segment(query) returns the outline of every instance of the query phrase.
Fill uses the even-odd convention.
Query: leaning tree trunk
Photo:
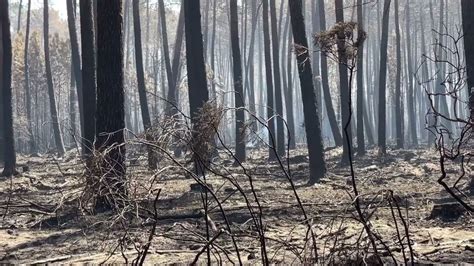
[[[168,42],[168,38],[166,20],[166,16],[164,4],[164,0],[158,0],[161,31],[161,35],[163,47],[163,54],[167,77],[168,85],[168,100],[170,100],[167,105],[167,115],[172,115],[176,113],[170,111],[175,109],[174,105],[175,103],[175,87],[174,83],[171,63],[170,59],[170,55]]]
[[[59,122],[57,109],[56,108],[56,104],[54,88],[51,66],[49,44],[49,7],[48,0],[44,0],[44,7],[43,5],[44,13],[44,43],[45,63],[47,83],[49,100],[50,110],[54,136],[56,148],[56,151],[61,155],[63,155],[65,151],[64,150],[63,140],[61,135]]]
[[[76,27],[74,10],[73,5],[73,0],[66,0],[69,34],[71,46],[71,59],[73,67],[77,93],[78,98],[78,102],[80,123],[81,128],[80,130],[82,139],[84,136],[84,112],[83,89],[81,67],[81,61],[79,51],[79,46]],[[85,142],[81,140],[82,146],[82,154],[86,150]]]
[[[80,13],[81,33],[82,55],[82,65],[83,97],[84,102],[83,116],[89,118],[84,120],[83,129],[84,134],[83,138],[83,154],[89,155],[92,154],[93,146],[95,139],[95,123],[96,101],[96,73],[95,42],[94,19],[93,9],[91,0],[80,0]]]
[[[245,140],[244,136],[245,126],[245,117],[244,108],[245,106],[243,90],[242,69],[241,55],[239,41],[238,19],[237,0],[230,0],[230,28],[232,52],[233,65],[233,69],[235,104],[235,117],[236,121],[235,128],[235,159],[240,163],[245,161],[246,157]]]
[[[123,24],[121,0],[97,1],[97,83],[96,142],[96,149],[100,152],[105,153],[101,170],[104,174],[104,179],[100,185],[98,199],[94,207],[98,211],[114,209],[115,206],[120,206],[127,197],[125,173],[126,172],[125,161],[124,131],[125,127],[124,110],[124,83],[123,54]]]
[[[308,52],[297,52],[298,70],[300,79],[301,91],[303,102],[304,118],[309,157],[310,175],[309,183],[312,184],[319,182],[322,177],[324,177],[325,171],[324,153],[322,141],[321,126],[319,119],[317,102],[314,89],[313,78],[310,60]],[[289,0],[289,4],[294,42],[297,47],[308,47],[308,42],[306,36],[305,25],[302,10],[302,0]]]
[[[137,76],[138,90],[142,119],[146,137],[148,141],[151,141],[151,123],[147,98],[146,94],[147,92],[145,81],[144,69],[143,64],[142,44],[141,37],[141,26],[139,8],[139,0],[133,0],[133,13],[134,29],[135,49],[136,71]],[[148,167],[152,170],[156,170],[157,164],[152,147],[148,145]]]
[[[37,149],[35,139],[33,132],[32,110],[31,91],[30,87],[29,68],[29,42],[30,34],[31,12],[31,0],[28,0],[27,15],[26,29],[25,38],[24,63],[25,92],[26,104],[26,110],[27,120],[29,139],[29,149],[30,153],[36,153]]]
[[[1,176],[6,176],[8,177],[16,174],[16,158],[14,140],[13,120],[12,99],[12,46],[10,29],[9,8],[8,0],[0,0],[0,56],[1,73],[0,76],[0,85],[2,97],[3,116],[4,140],[4,169]]]
[[[336,146],[342,146],[343,144],[341,133],[337,121],[335,111],[333,105],[329,83],[329,78],[327,57],[322,55],[321,60],[321,75],[323,94],[329,122],[335,143]],[[322,31],[326,31],[326,26],[325,9],[324,0],[319,0],[319,10],[320,28]]]
[[[382,26],[382,30],[380,56],[381,61],[380,62],[379,87],[379,107],[378,140],[378,145],[382,153],[382,154],[386,154],[386,90],[387,66],[388,33],[389,25],[389,12],[390,8],[391,0],[385,0],[384,5]]]

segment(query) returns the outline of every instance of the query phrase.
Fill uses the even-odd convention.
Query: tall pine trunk
[[[352,136],[350,124],[350,117],[351,107],[349,81],[348,77],[347,58],[345,51],[345,36],[343,32],[339,32],[337,37],[338,57],[339,64],[338,65],[339,72],[340,90],[341,120],[343,131],[345,131],[343,135],[343,151],[341,163],[343,165],[347,165],[349,162],[349,153],[352,152]],[[337,23],[344,23],[344,9],[342,0],[335,0],[336,18]]]
[[[209,99],[206,76],[206,72],[204,60],[203,38],[201,26],[200,4],[200,0],[184,0],[184,12],[186,44],[186,55],[188,79],[188,87],[190,111],[193,127],[197,125],[199,112],[204,105]],[[196,174],[203,174],[206,162],[196,158],[200,154],[196,154],[194,159]],[[204,145],[202,142],[197,145]]]
[[[320,65],[321,63],[321,78],[322,82],[321,83],[323,91],[323,95],[328,117],[329,122],[333,136],[334,141],[336,146],[341,146],[343,145],[341,133],[337,122],[336,115],[333,105],[331,94],[331,91],[329,85],[329,78],[327,57],[322,55]],[[321,31],[326,31],[326,26],[325,9],[324,0],[318,0],[319,6],[319,11],[320,27]]]
[[[274,147],[274,143],[276,146],[275,136],[276,138],[275,129],[275,120],[273,119],[274,113],[274,107],[273,78],[271,58],[270,36],[269,17],[269,11],[268,0],[263,0],[263,29],[264,43],[265,65],[266,76],[267,96],[267,115],[269,134],[269,160],[275,160],[277,155],[276,152],[276,147]]]
[[[50,109],[51,117],[51,121],[53,129],[56,150],[60,155],[64,155],[64,147],[63,140],[61,134],[59,121],[58,117],[58,113],[56,108],[56,104],[54,88],[52,73],[51,68],[50,54],[49,45],[49,8],[48,0],[44,0],[44,37],[44,43],[45,63],[48,93]]]
[[[0,78],[0,86],[2,97],[2,113],[3,117],[1,126],[4,130],[4,169],[1,176],[6,176],[8,177],[16,174],[16,157],[14,139],[12,100],[12,45],[10,29],[9,8],[8,0],[0,0],[0,65],[2,64]]]
[[[146,139],[150,141],[151,132],[149,132],[151,129],[151,120],[150,116],[148,103],[147,98],[147,91],[145,82],[145,78],[143,62],[143,58],[141,34],[141,26],[139,8],[139,0],[133,0],[133,13],[134,29],[135,51],[136,69],[138,88],[139,99],[142,118]],[[147,148],[148,152],[148,167],[153,170],[157,168],[156,161],[152,147],[148,146]]]
[[[98,199],[95,208],[97,211],[114,209],[115,206],[120,205],[122,200],[126,200],[127,194],[125,183],[125,174],[126,170],[125,163],[124,128],[125,130],[124,111],[124,80],[123,57],[123,24],[121,0],[97,1],[97,98],[96,125],[96,149],[100,152],[106,152],[102,166],[102,170],[105,178],[99,189]]]
[[[93,5],[92,0],[80,0],[80,15],[81,33],[82,55],[82,71],[83,91],[84,95],[83,100],[84,105],[83,112],[84,117],[89,117],[85,119],[83,125],[83,130],[84,134],[83,137],[84,149],[83,154],[90,155],[92,152],[95,139],[95,123],[96,101],[96,81],[97,75],[96,77],[95,39]]]
[[[84,137],[84,112],[82,83],[81,62],[79,50],[79,45],[78,41],[76,25],[75,21],[75,14],[73,6],[75,0],[66,0],[67,8],[68,25],[70,41],[71,45],[71,59],[73,67],[77,93],[78,99],[79,114],[81,129],[81,137]],[[85,142],[81,140],[83,151],[83,155],[86,148]]]
[[[33,131],[32,110],[31,90],[30,85],[29,70],[30,72],[29,63],[29,41],[30,35],[31,13],[31,0],[28,0],[27,15],[26,29],[25,38],[24,63],[25,92],[26,104],[26,110],[28,130],[29,138],[28,143],[29,141],[29,149],[30,153],[36,153],[37,150],[35,138]]]
[[[277,133],[277,152],[280,157],[285,155],[285,132],[283,120],[283,100],[281,80],[280,59],[279,39],[277,27],[276,4],[274,0],[270,0],[270,5],[271,30],[272,42],[272,47],[274,82],[275,104],[277,115],[280,117],[276,117]]]
[[[379,112],[378,116],[379,120],[378,127],[378,145],[382,153],[385,154],[387,149],[386,144],[386,98],[386,94],[387,64],[388,35],[389,23],[389,12],[390,8],[391,0],[385,0],[384,2],[382,24],[382,32],[380,50],[380,59],[379,88]]]
[[[297,57],[299,74],[303,104],[305,128],[308,147],[310,174],[310,178],[309,183],[312,184],[318,183],[323,176],[324,178],[325,170],[324,153],[323,148],[321,130],[321,125],[319,119],[317,102],[313,82],[313,77],[309,55],[309,53],[298,53]],[[302,10],[302,0],[289,0],[289,5],[291,16],[291,20],[294,42],[297,47],[308,47],[308,42],[306,36],[305,25]]]
[[[410,27],[410,12],[409,1],[407,0],[406,9],[406,41],[407,57],[408,55],[407,62],[407,71],[408,76],[407,77],[408,83],[407,94],[408,124],[411,140],[411,144],[416,147],[418,144],[415,109],[414,102],[413,74],[412,55]]]
[[[398,1],[400,0],[395,0],[394,4],[395,8],[395,22],[396,44],[396,54],[397,62],[396,69],[395,92],[395,116],[396,138],[396,146],[398,149],[402,149],[404,145],[403,119],[401,106],[402,102],[401,83],[401,59],[402,61],[401,48],[400,26],[399,17],[399,10]]]
[[[364,108],[364,70],[363,66],[364,46],[362,42],[358,48],[357,55],[357,103],[357,112],[356,116],[357,122],[357,151],[358,155],[364,155],[366,152],[365,147],[364,124],[363,118]],[[363,11],[362,0],[357,0],[357,13],[358,29],[358,33],[361,34],[364,30],[363,15]]]
[[[235,117],[236,121],[235,128],[235,157],[238,162],[244,162],[246,158],[245,141],[245,114],[243,109],[245,106],[243,90],[242,69],[241,55],[239,41],[238,19],[237,4],[237,0],[230,0],[230,28],[232,52],[233,65],[233,69],[235,104]]]

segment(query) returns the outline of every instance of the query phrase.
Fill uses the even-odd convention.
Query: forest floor
[[[58,160],[50,156],[34,157],[19,156],[19,165],[25,172],[11,179],[0,179],[0,263],[69,263],[132,262],[140,249],[148,240],[153,222],[154,206],[159,220],[146,263],[191,263],[206,244],[205,221],[202,217],[203,192],[191,192],[190,187],[195,181],[185,176],[182,170],[170,167],[155,176],[146,169],[144,157],[129,161],[128,173],[136,189],[129,193],[149,212],[149,218],[133,218],[127,219],[107,213],[91,215],[79,211],[78,202],[84,181],[82,164],[75,154],[71,153]],[[437,182],[439,169],[435,152],[424,150],[392,151],[381,159],[373,149],[363,158],[354,157],[355,171],[362,210],[369,214],[372,229],[391,252],[384,251],[386,258],[391,260],[389,252],[399,263],[403,262],[403,250],[410,257],[403,222],[408,223],[411,246],[417,261],[442,263],[465,262],[474,263],[474,225],[471,214],[465,213],[456,218],[431,216],[434,205],[453,201]],[[307,227],[290,183],[278,163],[266,161],[267,153],[262,150],[253,150],[245,166],[247,177],[241,167],[232,167],[232,161],[225,159],[216,162],[221,172],[233,178],[226,179],[214,174],[207,177],[221,203],[237,243],[243,263],[261,263],[260,244],[253,220],[243,196],[230,181],[238,183],[249,200],[254,213],[258,212],[248,176],[252,177],[254,189],[259,201],[265,226],[266,248],[269,260],[274,263],[302,263],[308,255]],[[320,184],[307,186],[307,159],[302,149],[292,151],[289,161],[292,179],[308,218],[315,232],[320,261],[346,264],[354,252],[367,249],[369,242],[352,204],[352,188],[349,167],[339,167],[340,149],[327,151],[327,174]],[[228,229],[215,201],[210,200],[209,220],[211,236],[219,235],[212,244],[212,261],[236,262],[237,258],[234,245],[223,229]],[[392,190],[404,221],[398,215],[398,209],[390,207],[387,194]],[[403,246],[400,246],[395,227],[398,225]],[[158,189],[162,191],[157,201],[153,201]],[[205,262],[206,252],[200,256],[200,262]],[[385,248],[379,244],[379,251]]]

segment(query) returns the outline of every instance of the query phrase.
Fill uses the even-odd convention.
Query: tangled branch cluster
[[[441,174],[438,179],[438,183],[456,200],[470,212],[474,211],[472,201],[468,194],[472,195],[474,187],[474,166],[472,162],[474,155],[472,151],[474,144],[474,120],[471,114],[474,107],[469,105],[469,92],[466,81],[467,75],[462,49],[463,34],[460,28],[455,34],[434,32],[439,37],[434,46],[434,57],[425,56],[424,65],[431,61],[436,67],[435,77],[424,77],[417,73],[418,78],[423,86],[428,97],[428,108],[426,118],[427,128],[435,138],[434,144],[439,155]],[[465,187],[471,190],[466,192]],[[422,64],[419,69],[423,68]]]

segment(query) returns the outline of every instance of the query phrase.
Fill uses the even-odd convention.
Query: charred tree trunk
[[[464,42],[466,62],[467,78],[469,100],[470,118],[472,122],[474,119],[474,16],[472,16],[471,11],[474,10],[474,2],[470,0],[461,0],[462,10],[462,20],[464,36]]]
[[[238,19],[237,4],[237,0],[230,0],[230,28],[232,52],[233,65],[233,69],[235,104],[235,117],[236,121],[235,128],[235,157],[238,162],[244,162],[246,158],[245,135],[245,114],[243,108],[245,107],[243,90],[242,69],[241,55],[239,41]]]
[[[83,128],[84,135],[83,136],[84,149],[83,154],[90,155],[92,152],[95,139],[96,129],[95,121],[96,103],[96,87],[97,77],[96,75],[95,40],[93,4],[91,0],[80,0],[80,15],[81,33],[82,55],[82,65],[83,97],[84,108],[83,109],[83,116],[89,119],[84,119]]]
[[[343,165],[349,165],[349,153],[352,152],[352,139],[351,126],[345,126],[350,124],[350,112],[351,112],[349,80],[348,78],[347,57],[345,51],[345,36],[343,32],[339,32],[337,37],[338,57],[339,64],[338,65],[339,70],[340,90],[341,119],[342,127],[347,133],[343,135],[343,151],[341,163]],[[336,17],[336,21],[340,23],[344,22],[344,12],[342,0],[335,0]]]
[[[31,12],[31,0],[28,0],[27,15],[26,29],[25,38],[24,64],[25,70],[24,68],[25,87],[26,109],[27,121],[29,138],[28,143],[30,153],[36,153],[37,150],[35,138],[33,132],[32,110],[31,91],[30,86],[29,69],[30,71],[29,64],[29,40],[30,34]]]
[[[322,83],[323,95],[328,117],[329,122],[335,143],[336,146],[342,146],[343,144],[342,139],[341,132],[338,125],[335,112],[333,105],[329,83],[329,78],[327,57],[322,55],[321,60],[321,75]],[[326,29],[325,7],[324,0],[319,0],[319,11],[320,27],[321,31],[325,31]]]
[[[310,175],[309,183],[312,184],[319,182],[322,177],[324,177],[325,171],[324,155],[322,142],[321,127],[319,120],[317,102],[313,82],[313,78],[309,54],[310,53],[298,53],[297,58],[303,104],[305,126],[309,157]],[[289,0],[289,4],[294,42],[299,47],[308,47],[308,42],[306,36],[305,25],[302,10],[302,0]]]
[[[19,33],[21,28],[21,20],[22,10],[23,4],[23,0],[20,0],[18,10],[18,15],[17,30],[16,32]]]
[[[408,119],[408,125],[410,132],[411,140],[411,144],[416,147],[418,144],[415,109],[414,102],[413,76],[414,75],[413,71],[412,58],[411,38],[410,29],[410,14],[409,1],[407,1],[406,10],[406,45],[408,57],[407,60],[407,66],[408,76],[407,75],[408,82],[407,95]]]
[[[123,41],[122,37],[123,31],[123,24],[121,0],[109,0],[105,1],[98,1],[97,6],[97,96],[96,129],[97,134],[96,147],[99,152],[106,152],[102,166],[102,172],[105,173],[105,179],[100,186],[98,198],[95,208],[98,211],[114,209],[121,201],[126,199],[125,172],[126,172],[125,161],[124,131],[125,127],[124,114],[124,89],[123,50]]]
[[[79,114],[81,130],[81,137],[84,137],[84,112],[82,83],[81,62],[79,50],[79,43],[78,43],[75,15],[73,5],[74,0],[66,0],[69,34],[71,46],[71,59],[74,71],[74,75],[76,83],[76,87],[78,99]],[[83,149],[83,154],[86,148],[85,142],[81,140],[81,145]]]
[[[402,58],[401,51],[401,44],[399,15],[399,11],[398,0],[395,0],[394,4],[395,8],[395,21],[396,43],[396,52],[397,64],[396,69],[395,92],[395,116],[396,138],[396,146],[398,149],[402,149],[404,145],[403,119],[402,114],[401,104],[402,100],[401,85],[401,62]]]
[[[364,106],[364,70],[363,66],[364,46],[362,42],[358,48],[357,55],[357,116],[357,151],[358,155],[365,155],[366,152],[365,147],[364,124],[363,118]],[[364,30],[363,15],[363,11],[362,0],[357,0],[357,13],[358,29],[358,33],[361,34]]]
[[[386,154],[386,98],[386,89],[387,67],[387,58],[388,40],[389,18],[389,12],[390,8],[391,0],[384,0],[384,6],[382,22],[382,30],[380,56],[381,61],[380,62],[379,87],[379,107],[378,140],[378,145],[382,154]]]
[[[285,156],[285,133],[283,120],[283,100],[281,80],[280,61],[279,37],[278,34],[277,25],[276,4],[274,0],[270,0],[270,5],[271,30],[272,40],[273,69],[274,77],[274,82],[275,104],[276,110],[278,117],[276,117],[277,131],[277,152],[279,156]]]
[[[3,122],[1,126],[4,130],[4,169],[1,176],[6,176],[8,177],[16,174],[16,157],[14,140],[13,121],[12,98],[12,45],[10,29],[9,8],[8,0],[0,0],[0,63],[1,67],[0,82],[2,98],[2,108]]]
[[[265,64],[266,77],[267,95],[267,114],[269,133],[269,146],[270,144],[269,153],[269,160],[275,160],[277,155],[276,152],[276,147],[271,147],[274,146],[272,142],[276,143],[274,139],[276,137],[275,130],[275,122],[273,118],[274,114],[274,109],[273,78],[271,58],[270,36],[269,17],[269,11],[268,0],[263,0],[263,28],[264,42]]]
[[[58,113],[56,108],[56,104],[54,88],[52,73],[51,68],[50,56],[49,43],[49,7],[48,0],[44,0],[44,43],[45,63],[47,83],[49,100],[52,126],[53,128],[56,150],[60,155],[64,155],[64,147],[59,124]]]
[[[178,86],[179,71],[181,56],[181,51],[183,46],[184,32],[184,10],[181,4],[181,10],[179,13],[178,27],[176,30],[176,38],[174,43],[173,60],[171,64],[171,70],[172,76],[171,78],[172,82],[171,86],[168,86],[168,93],[167,98],[169,106],[169,115],[173,115],[177,113],[179,95],[178,94],[177,86]],[[168,42],[167,38],[165,39],[163,35],[163,47]]]
[[[136,70],[138,87],[138,91],[143,124],[146,137],[148,141],[150,141],[151,133],[151,122],[147,98],[147,91],[145,82],[145,78],[143,62],[142,46],[141,35],[141,26],[139,8],[139,0],[133,0],[133,14],[134,28],[135,50]],[[157,165],[153,150],[151,146],[148,146],[148,167],[152,170],[156,169]]]
[[[168,100],[171,100],[168,104],[167,112],[170,116],[175,113],[170,113],[171,108],[172,109],[175,102],[175,95],[173,95],[175,86],[174,83],[172,69],[171,65],[169,47],[168,42],[168,38],[166,22],[166,16],[164,4],[164,0],[158,0],[161,31],[161,35],[163,47],[163,54],[167,77],[168,85]]]
[[[184,0],[184,12],[186,44],[186,55],[188,79],[188,88],[191,119],[194,128],[197,125],[200,111],[204,105],[209,99],[204,59],[203,40],[201,25],[200,0]],[[195,154],[195,159],[194,159],[196,174],[203,174],[205,166],[207,162],[197,158],[200,154]],[[203,143],[198,145],[204,145]]]

